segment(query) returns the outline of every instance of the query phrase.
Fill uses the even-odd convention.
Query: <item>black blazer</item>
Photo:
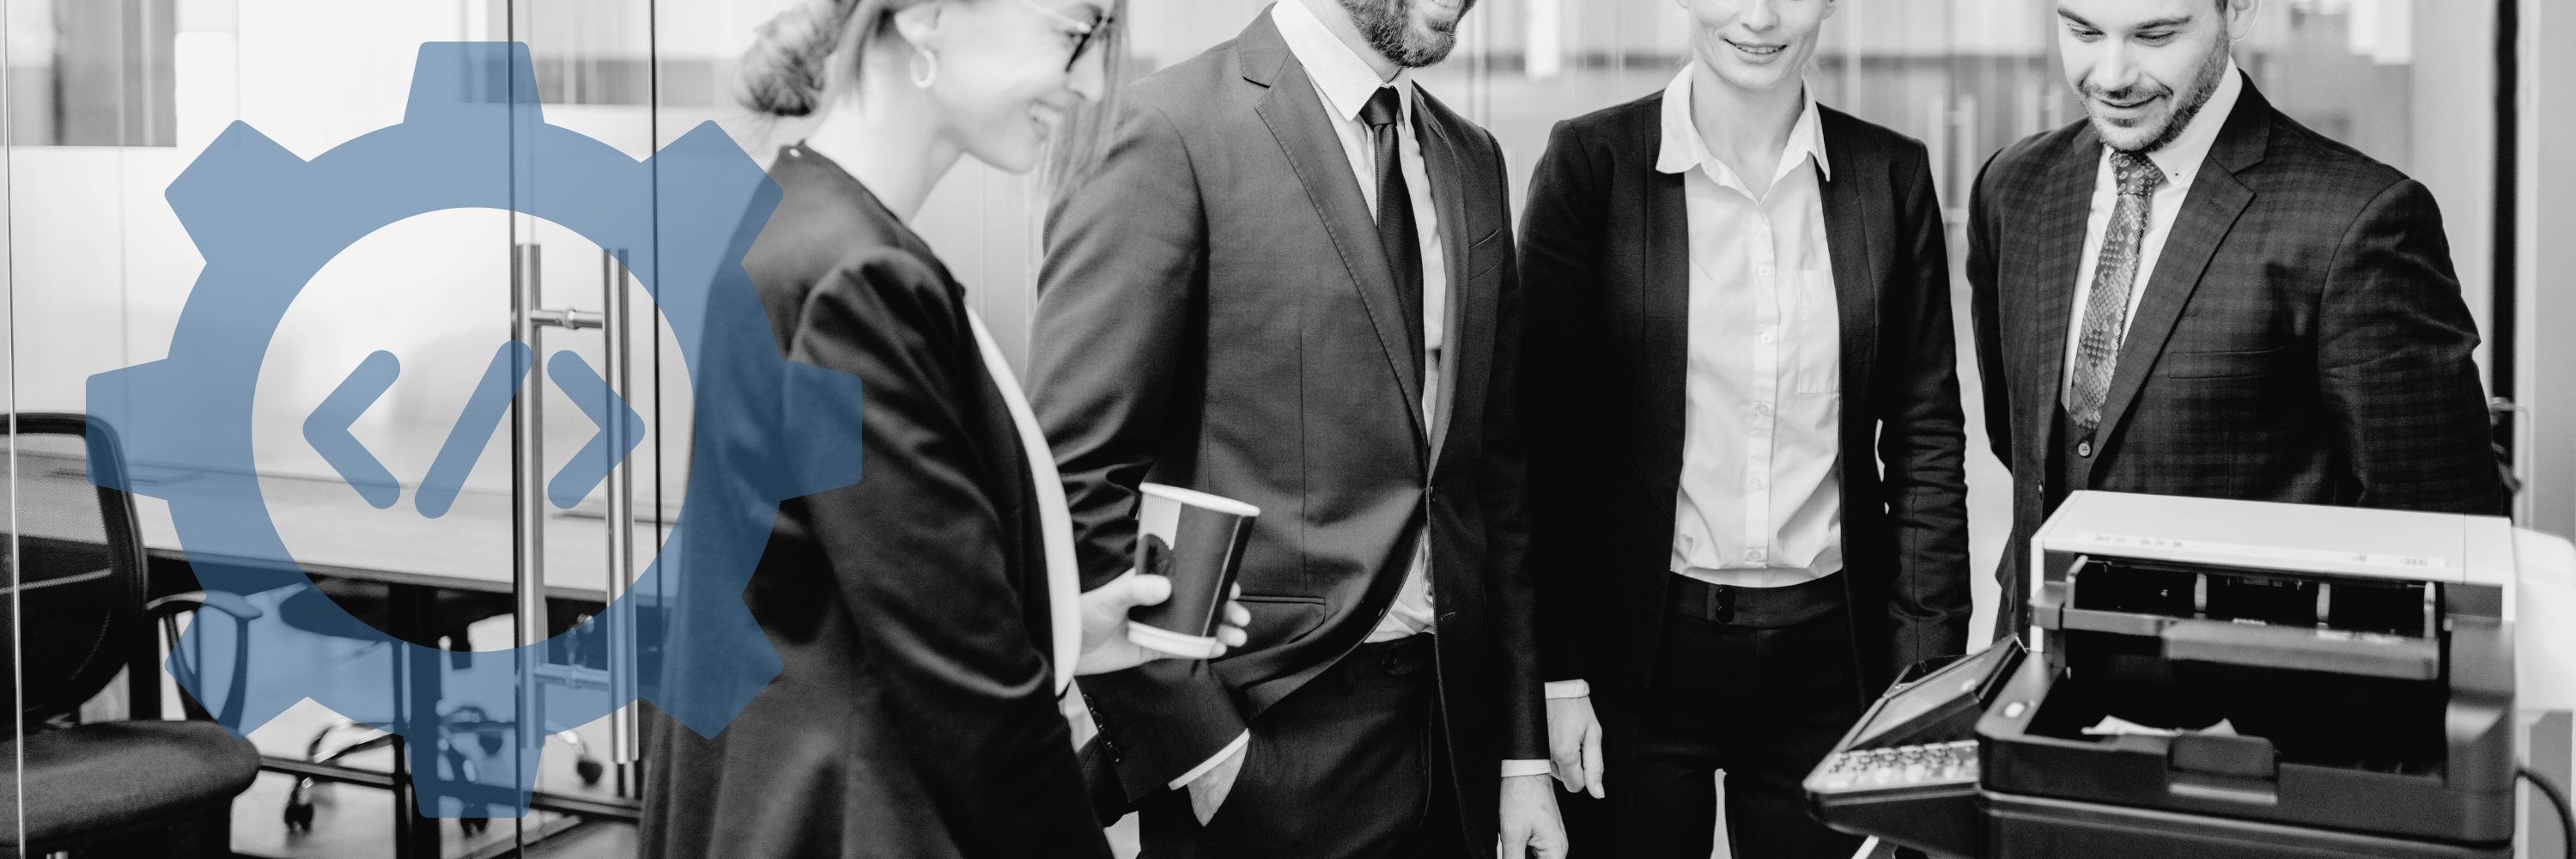
[[[1547,677],[1587,679],[1605,699],[1641,692],[1663,623],[1685,430],[1690,262],[1684,175],[1658,173],[1663,98],[1660,93],[1558,124],[1534,178],[1522,233],[1521,278],[1531,298],[1525,424],[1530,435],[1533,506],[1532,564],[1540,580]],[[1963,651],[1969,614],[1963,440],[1943,223],[1922,144],[1832,109],[1818,110],[1832,177],[1820,184],[1843,343],[1840,425],[1843,552],[1861,702],[1876,696],[1903,665]]]
[[[1446,253],[1450,316],[1438,418],[1426,423],[1392,278],[1363,197],[1312,84],[1265,12],[1236,39],[1129,86],[1102,164],[1051,211],[1029,386],[1066,480],[1085,580],[1095,583],[1131,568],[1137,484],[1149,480],[1237,498],[1261,508],[1239,577],[1253,617],[1248,644],[1211,663],[1167,662],[1083,680],[1102,733],[1085,758],[1133,800],[1163,789],[1365,639],[1402,585],[1426,519],[1437,612],[1437,672],[1468,838],[1492,839],[1500,760],[1546,758],[1544,720],[1530,627],[1532,591],[1524,574],[1523,456],[1511,401],[1518,302],[1502,156],[1490,136],[1425,93],[1416,93],[1420,134]]]
[[[2029,538],[2064,493],[2078,489],[2470,513],[2501,513],[2504,500],[2473,350],[2479,339],[2459,291],[2438,209],[2425,186],[2280,114],[2248,80],[2187,197],[2123,342],[2082,485],[2058,486],[2050,461],[2074,292],[2101,143],[2086,121],[2026,139],[1994,156],[1978,181],[1972,204],[1968,273],[1988,428],[1996,454],[2014,474],[2014,530],[1998,573],[2004,596],[1998,637],[2027,628]]]
[[[964,292],[925,244],[852,177],[813,151],[793,146],[771,169],[785,196],[745,260],[783,353],[793,360],[861,377],[864,407],[853,420],[866,474],[859,484],[782,503],[758,571],[741,595],[784,661],[781,673],[712,741],[670,720],[654,720],[641,831],[646,856],[937,857],[1110,856],[1080,781],[1069,729],[1056,703],[1053,659],[1047,577],[1027,456],[967,322]],[[764,420],[762,415],[699,412],[697,421]],[[827,414],[847,404],[796,402],[790,408]]]

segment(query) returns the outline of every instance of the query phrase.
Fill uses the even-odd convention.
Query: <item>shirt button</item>
[[[1772,407],[1766,403],[1757,403],[1754,407],[1755,414],[1761,416],[1768,416],[1772,414]]]
[[[1773,275],[1773,268],[1770,266],[1765,265],[1755,267],[1755,273],[1759,276],[1767,277]]]
[[[1761,549],[1751,549],[1746,552],[1745,556],[1748,561],[1760,562],[1764,560],[1765,554]]]
[[[1751,479],[1750,484],[1752,489],[1759,490],[1765,489],[1765,480],[1758,476]]]
[[[1759,342],[1766,344],[1774,343],[1777,337],[1773,332],[1766,330],[1761,333],[1758,338]]]
[[[2093,446],[2090,440],[2079,441],[2077,448],[2078,457],[2089,458],[2092,454],[2093,450]]]

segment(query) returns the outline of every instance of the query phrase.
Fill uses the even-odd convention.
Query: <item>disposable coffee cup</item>
[[[1168,576],[1172,586],[1170,598],[1159,604],[1130,609],[1127,633],[1130,641],[1142,647],[1184,658],[1209,659],[1225,650],[1217,635],[1258,508],[1240,501],[1191,490],[1146,482],[1138,521],[1137,568],[1146,573]]]

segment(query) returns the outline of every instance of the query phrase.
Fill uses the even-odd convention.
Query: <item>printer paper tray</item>
[[[2025,660],[1976,728],[1980,754],[1980,787],[1986,792],[2169,813],[2216,816],[2290,827],[2318,827],[2468,843],[2511,838],[2515,802],[2510,778],[2488,790],[2446,783],[2442,777],[2320,767],[2280,761],[2272,777],[2231,778],[2209,770],[2177,770],[2172,739],[2143,736],[2079,739],[2049,735],[2036,729],[2051,707],[2068,706],[2054,697],[2061,681],[2045,658]]]
[[[2054,626],[2069,631],[2087,631],[2160,638],[2169,659],[2423,681],[2438,680],[2442,675],[2439,644],[2433,640],[2395,636],[2375,636],[2309,628],[2252,625],[2208,620],[2185,620],[2065,607]]]

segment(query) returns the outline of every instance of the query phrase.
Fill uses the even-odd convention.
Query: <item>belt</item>
[[[1714,623],[1753,628],[1776,628],[1796,625],[1844,608],[1846,601],[1840,572],[1802,583],[1778,588],[1755,588],[1713,584],[1681,574],[1669,574],[1668,601],[1672,614]]]
[[[1395,676],[1403,676],[1431,669],[1436,658],[1435,637],[1433,633],[1420,633],[1400,638],[1378,642],[1364,643],[1350,653],[1346,660],[1355,664],[1373,664],[1384,673]]]

